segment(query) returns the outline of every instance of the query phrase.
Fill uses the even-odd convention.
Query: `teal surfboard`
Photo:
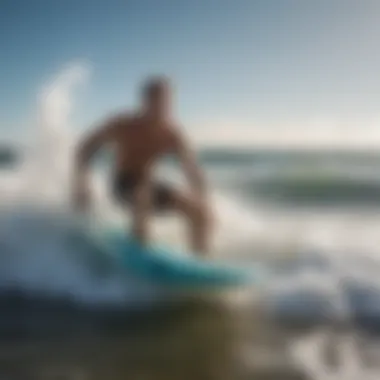
[[[221,262],[216,259],[203,259],[190,253],[180,251],[170,247],[158,244],[142,245],[134,238],[123,231],[114,230],[102,233],[100,238],[103,248],[115,256],[122,266],[129,272],[138,277],[158,285],[180,288],[214,288],[242,286],[256,283],[262,280],[264,275],[264,270],[256,265],[249,268],[233,266],[233,265]]]

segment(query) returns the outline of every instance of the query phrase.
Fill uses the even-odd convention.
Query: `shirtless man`
[[[190,229],[191,247],[196,254],[206,254],[208,248],[207,244],[210,222],[206,198],[206,188],[203,174],[197,164],[193,153],[181,131],[171,117],[171,89],[167,80],[163,78],[154,78],[146,82],[142,90],[142,109],[135,114],[122,113],[108,119],[95,131],[82,141],[77,152],[76,159],[74,182],[74,199],[76,207],[82,208],[87,206],[89,197],[89,188],[87,180],[87,170],[91,159],[98,149],[111,143],[116,150],[116,160],[114,168],[113,194],[123,207],[128,205],[131,209],[133,218],[133,231],[136,237],[143,243],[148,242],[148,216],[151,211],[161,212],[173,210],[178,212],[188,219]],[[164,183],[159,183],[153,180],[153,171],[159,159],[168,154],[173,154],[178,157],[193,190],[191,195],[187,195]]]

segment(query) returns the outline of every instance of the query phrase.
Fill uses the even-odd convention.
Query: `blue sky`
[[[1,0],[0,5],[0,131],[5,134],[28,129],[35,112],[37,95],[44,83],[71,62],[88,62],[91,67],[91,77],[86,86],[78,94],[72,117],[77,128],[87,128],[94,121],[113,110],[134,105],[139,84],[146,74],[162,73],[172,76],[176,84],[178,97],[178,114],[182,122],[197,133],[209,128],[213,135],[219,128],[227,128],[242,136],[252,130],[252,138],[269,130],[297,136],[302,132],[314,129],[329,130],[334,127],[348,132],[360,128],[362,133],[377,130],[376,124],[380,124],[380,51],[378,47],[380,28],[380,4],[375,0],[216,0],[123,0],[68,0],[62,1],[40,0]]]

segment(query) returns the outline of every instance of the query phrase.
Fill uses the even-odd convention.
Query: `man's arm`
[[[93,132],[80,142],[76,152],[76,163],[78,168],[86,168],[96,152],[103,146],[111,142],[116,136],[117,130],[120,123],[119,119],[115,118],[110,118],[104,122]]]
[[[88,200],[89,191],[88,187],[87,170],[90,162],[96,152],[102,147],[115,139],[120,123],[119,119],[116,118],[108,119],[99,126],[96,131],[87,136],[84,140],[80,142],[75,154],[74,163],[74,200],[78,207],[84,207]]]
[[[186,176],[193,190],[198,196],[203,198],[206,194],[206,183],[204,174],[200,166],[197,161],[196,156],[190,144],[184,135],[176,130],[174,138],[174,147],[175,153],[179,159],[183,168],[185,176]]]

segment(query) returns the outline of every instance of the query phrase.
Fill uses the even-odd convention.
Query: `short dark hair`
[[[145,82],[142,88],[142,94],[144,98],[149,98],[156,95],[157,94],[162,92],[167,89],[170,85],[170,82],[168,78],[164,76],[154,76],[145,81]]]

